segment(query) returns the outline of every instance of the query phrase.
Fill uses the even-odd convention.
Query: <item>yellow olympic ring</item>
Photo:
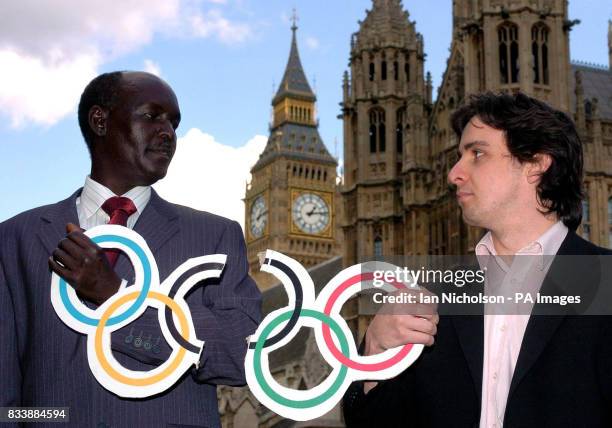
[[[106,373],[116,380],[125,384],[136,386],[146,386],[154,384],[173,374],[185,356],[186,350],[181,347],[172,363],[163,371],[155,375],[142,378],[131,378],[123,375],[112,368],[105,356],[102,349],[102,334],[108,320],[111,316],[119,307],[128,302],[136,299],[139,295],[140,291],[127,294],[111,304],[103,314],[97,327],[95,333],[95,345],[96,355]],[[154,291],[149,291],[146,297],[157,300],[170,307],[173,312],[176,313],[179,319],[181,335],[189,342],[189,331],[187,318],[179,305],[173,300],[164,294]]]

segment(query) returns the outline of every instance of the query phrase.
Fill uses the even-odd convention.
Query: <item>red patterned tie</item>
[[[131,199],[124,197],[115,197],[108,198],[101,207],[110,217],[108,224],[127,226],[127,221],[128,217],[137,211],[136,207]],[[119,250],[110,249],[104,251],[111,266],[114,267],[120,252]]]

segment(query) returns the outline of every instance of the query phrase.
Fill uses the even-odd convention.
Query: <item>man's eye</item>
[[[484,153],[482,151],[478,150],[473,150],[472,153],[474,154],[474,158],[477,159],[483,155]]]
[[[143,115],[145,118],[150,120],[154,118],[153,114],[149,113],[144,113],[144,115]]]

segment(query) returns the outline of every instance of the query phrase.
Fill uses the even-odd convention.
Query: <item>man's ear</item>
[[[105,136],[107,132],[107,126],[108,110],[105,109],[97,105],[95,105],[90,108],[88,116],[88,122],[90,127],[95,134],[100,137]]]
[[[537,184],[539,181],[541,176],[545,173],[552,163],[552,159],[550,155],[540,153],[535,155],[533,161],[528,164],[527,171],[527,179],[528,183],[533,184]]]

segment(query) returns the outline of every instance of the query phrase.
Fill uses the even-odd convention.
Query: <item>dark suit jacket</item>
[[[229,256],[221,278],[196,288],[187,298],[198,338],[205,341],[199,369],[188,373],[166,392],[147,399],[122,399],[102,388],[91,374],[87,361],[85,336],[68,328],[55,313],[50,300],[50,273],[46,259],[64,236],[66,222],[78,223],[75,201],[81,190],[59,203],[30,210],[0,224],[0,406],[70,406],[70,426],[86,427],[189,426],[220,426],[215,384],[244,385],[244,358],[247,348],[246,337],[254,332],[260,320],[261,298],[256,285],[248,275],[248,266],[242,230],[237,223],[215,215],[168,203],[154,192],[133,229],[145,238],[157,262],[161,281],[188,258],[221,252]],[[149,370],[163,362],[170,355],[170,348],[164,341],[155,311],[149,307],[140,319],[112,334],[112,345],[115,356],[122,365],[134,370]],[[122,278],[133,281],[133,272],[129,260],[121,254],[115,269]],[[148,340],[152,346],[142,346]]]
[[[511,384],[504,420],[504,427],[612,427],[612,317],[601,316],[557,315],[532,315],[527,327]],[[381,382],[365,396],[362,382],[354,382],[345,395],[343,405],[347,426],[410,427],[478,427],[480,419],[483,359],[484,325],[482,316],[441,316],[435,345],[426,349],[415,363],[396,378]],[[611,253],[584,240],[570,231],[559,250],[557,255],[598,255]],[[550,279],[565,268],[556,257],[542,286],[542,291],[552,292],[559,285]],[[590,278],[597,269],[592,263],[600,258],[585,258],[574,278]],[[535,305],[534,313],[543,308]]]

